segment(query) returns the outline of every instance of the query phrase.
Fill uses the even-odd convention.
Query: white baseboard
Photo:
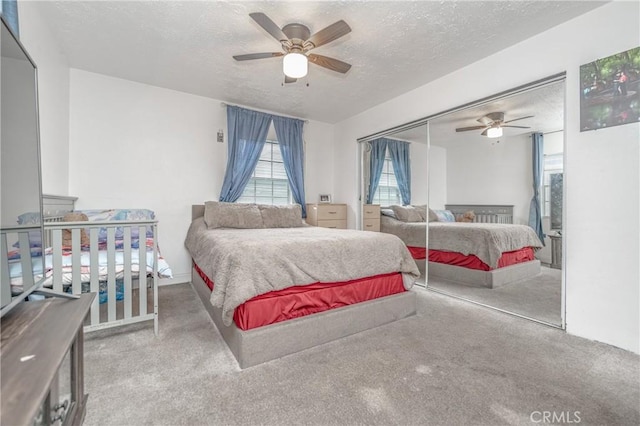
[[[191,280],[191,275],[190,273],[187,273],[183,274],[177,274],[172,278],[160,278],[157,285],[161,286],[172,285],[176,284],[189,283]]]

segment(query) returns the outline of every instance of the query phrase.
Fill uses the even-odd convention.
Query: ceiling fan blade
[[[477,121],[481,123],[485,126],[488,126],[494,123],[494,120],[487,116],[483,116],[476,120]]]
[[[259,59],[270,58],[275,57],[279,57],[284,55],[284,53],[278,52],[275,52],[271,53],[255,53],[251,54],[237,55],[233,56],[234,60],[241,61]]]
[[[345,21],[341,20],[334,23],[312,35],[309,39],[304,42],[305,46],[310,42],[313,46],[308,47],[309,49],[318,47],[331,42],[351,32],[351,29]]]
[[[483,136],[487,136],[488,128],[484,130],[481,134]]]
[[[456,128],[456,132],[461,132],[474,130],[483,129],[488,126],[481,125],[479,126],[475,126],[459,128]]]
[[[288,76],[285,75],[285,79],[284,82],[285,84],[292,83],[298,82],[296,78],[292,78]]]
[[[532,127],[525,126],[521,126],[507,125],[503,125],[500,127],[507,128],[515,128],[528,129]]]
[[[276,24],[265,14],[260,12],[255,13],[250,13],[250,17],[272,36],[277,40],[281,42],[289,39]]]
[[[520,120],[529,118],[533,118],[535,116],[531,115],[529,116],[527,116],[514,119],[502,122],[504,124]]]
[[[308,60],[315,64],[337,72],[344,73],[348,72],[351,67],[351,65],[345,62],[332,58],[321,55],[313,54],[308,54]]]

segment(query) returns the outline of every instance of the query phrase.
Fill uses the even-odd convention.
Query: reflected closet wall
[[[491,288],[473,281],[438,276],[438,265],[429,269],[429,262],[424,263],[423,283],[428,289],[556,327],[564,328],[564,296],[563,247],[565,243],[562,231],[564,196],[564,122],[565,76],[560,74],[518,88],[360,139],[361,201],[360,218],[361,225],[368,187],[367,142],[382,137],[410,140],[412,151],[412,205],[427,204],[434,210],[454,210],[457,215],[472,209],[476,212],[476,221],[493,221],[492,214],[500,215],[502,207],[508,208],[510,219],[505,222],[528,227],[530,205],[533,194],[533,156],[542,162],[540,198],[545,247],[535,252],[535,257],[540,263],[539,269]],[[486,135],[489,122],[486,117],[500,117],[503,126],[501,136],[493,138]],[[534,135],[536,140],[543,140],[536,155],[532,148]],[[429,239],[429,226],[425,226],[425,247]],[[426,147],[426,155],[419,154]]]

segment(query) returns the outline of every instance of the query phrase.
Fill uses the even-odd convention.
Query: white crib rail
[[[154,321],[154,333],[158,336],[158,271],[157,220],[143,221],[71,222],[44,222],[45,232],[50,238],[52,250],[53,272],[53,290],[64,291],[62,271],[63,263],[62,235],[64,230],[71,230],[72,281],[71,292],[76,295],[82,293],[81,230],[86,230],[89,235],[89,291],[98,294],[93,302],[85,331],[90,331],[152,320]],[[107,259],[106,275],[107,299],[104,304],[99,304],[99,250],[98,235],[101,227],[107,229],[106,251]],[[124,267],[122,272],[123,290],[123,297],[121,301],[116,301],[116,255],[117,251],[122,251],[124,259]],[[153,270],[147,279],[147,252],[146,241],[147,227],[153,230]],[[123,250],[116,250],[116,231],[120,227],[123,232]],[[139,272],[132,271],[132,253],[138,249]],[[138,228],[139,242],[138,248],[132,247],[132,232],[133,228]],[[152,308],[148,309],[148,291],[152,292]]]
[[[488,223],[511,224],[513,223],[513,205],[494,205],[454,204],[445,204],[445,209],[452,211],[457,221],[461,219],[466,212],[473,211],[475,215],[474,222],[479,223]]]

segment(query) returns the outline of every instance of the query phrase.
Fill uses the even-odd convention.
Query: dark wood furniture
[[[77,425],[82,424],[86,410],[86,400],[88,395],[84,395],[83,348],[83,323],[95,294],[89,292],[74,300],[55,298],[22,303],[2,318],[0,349],[1,398],[0,425]]]

